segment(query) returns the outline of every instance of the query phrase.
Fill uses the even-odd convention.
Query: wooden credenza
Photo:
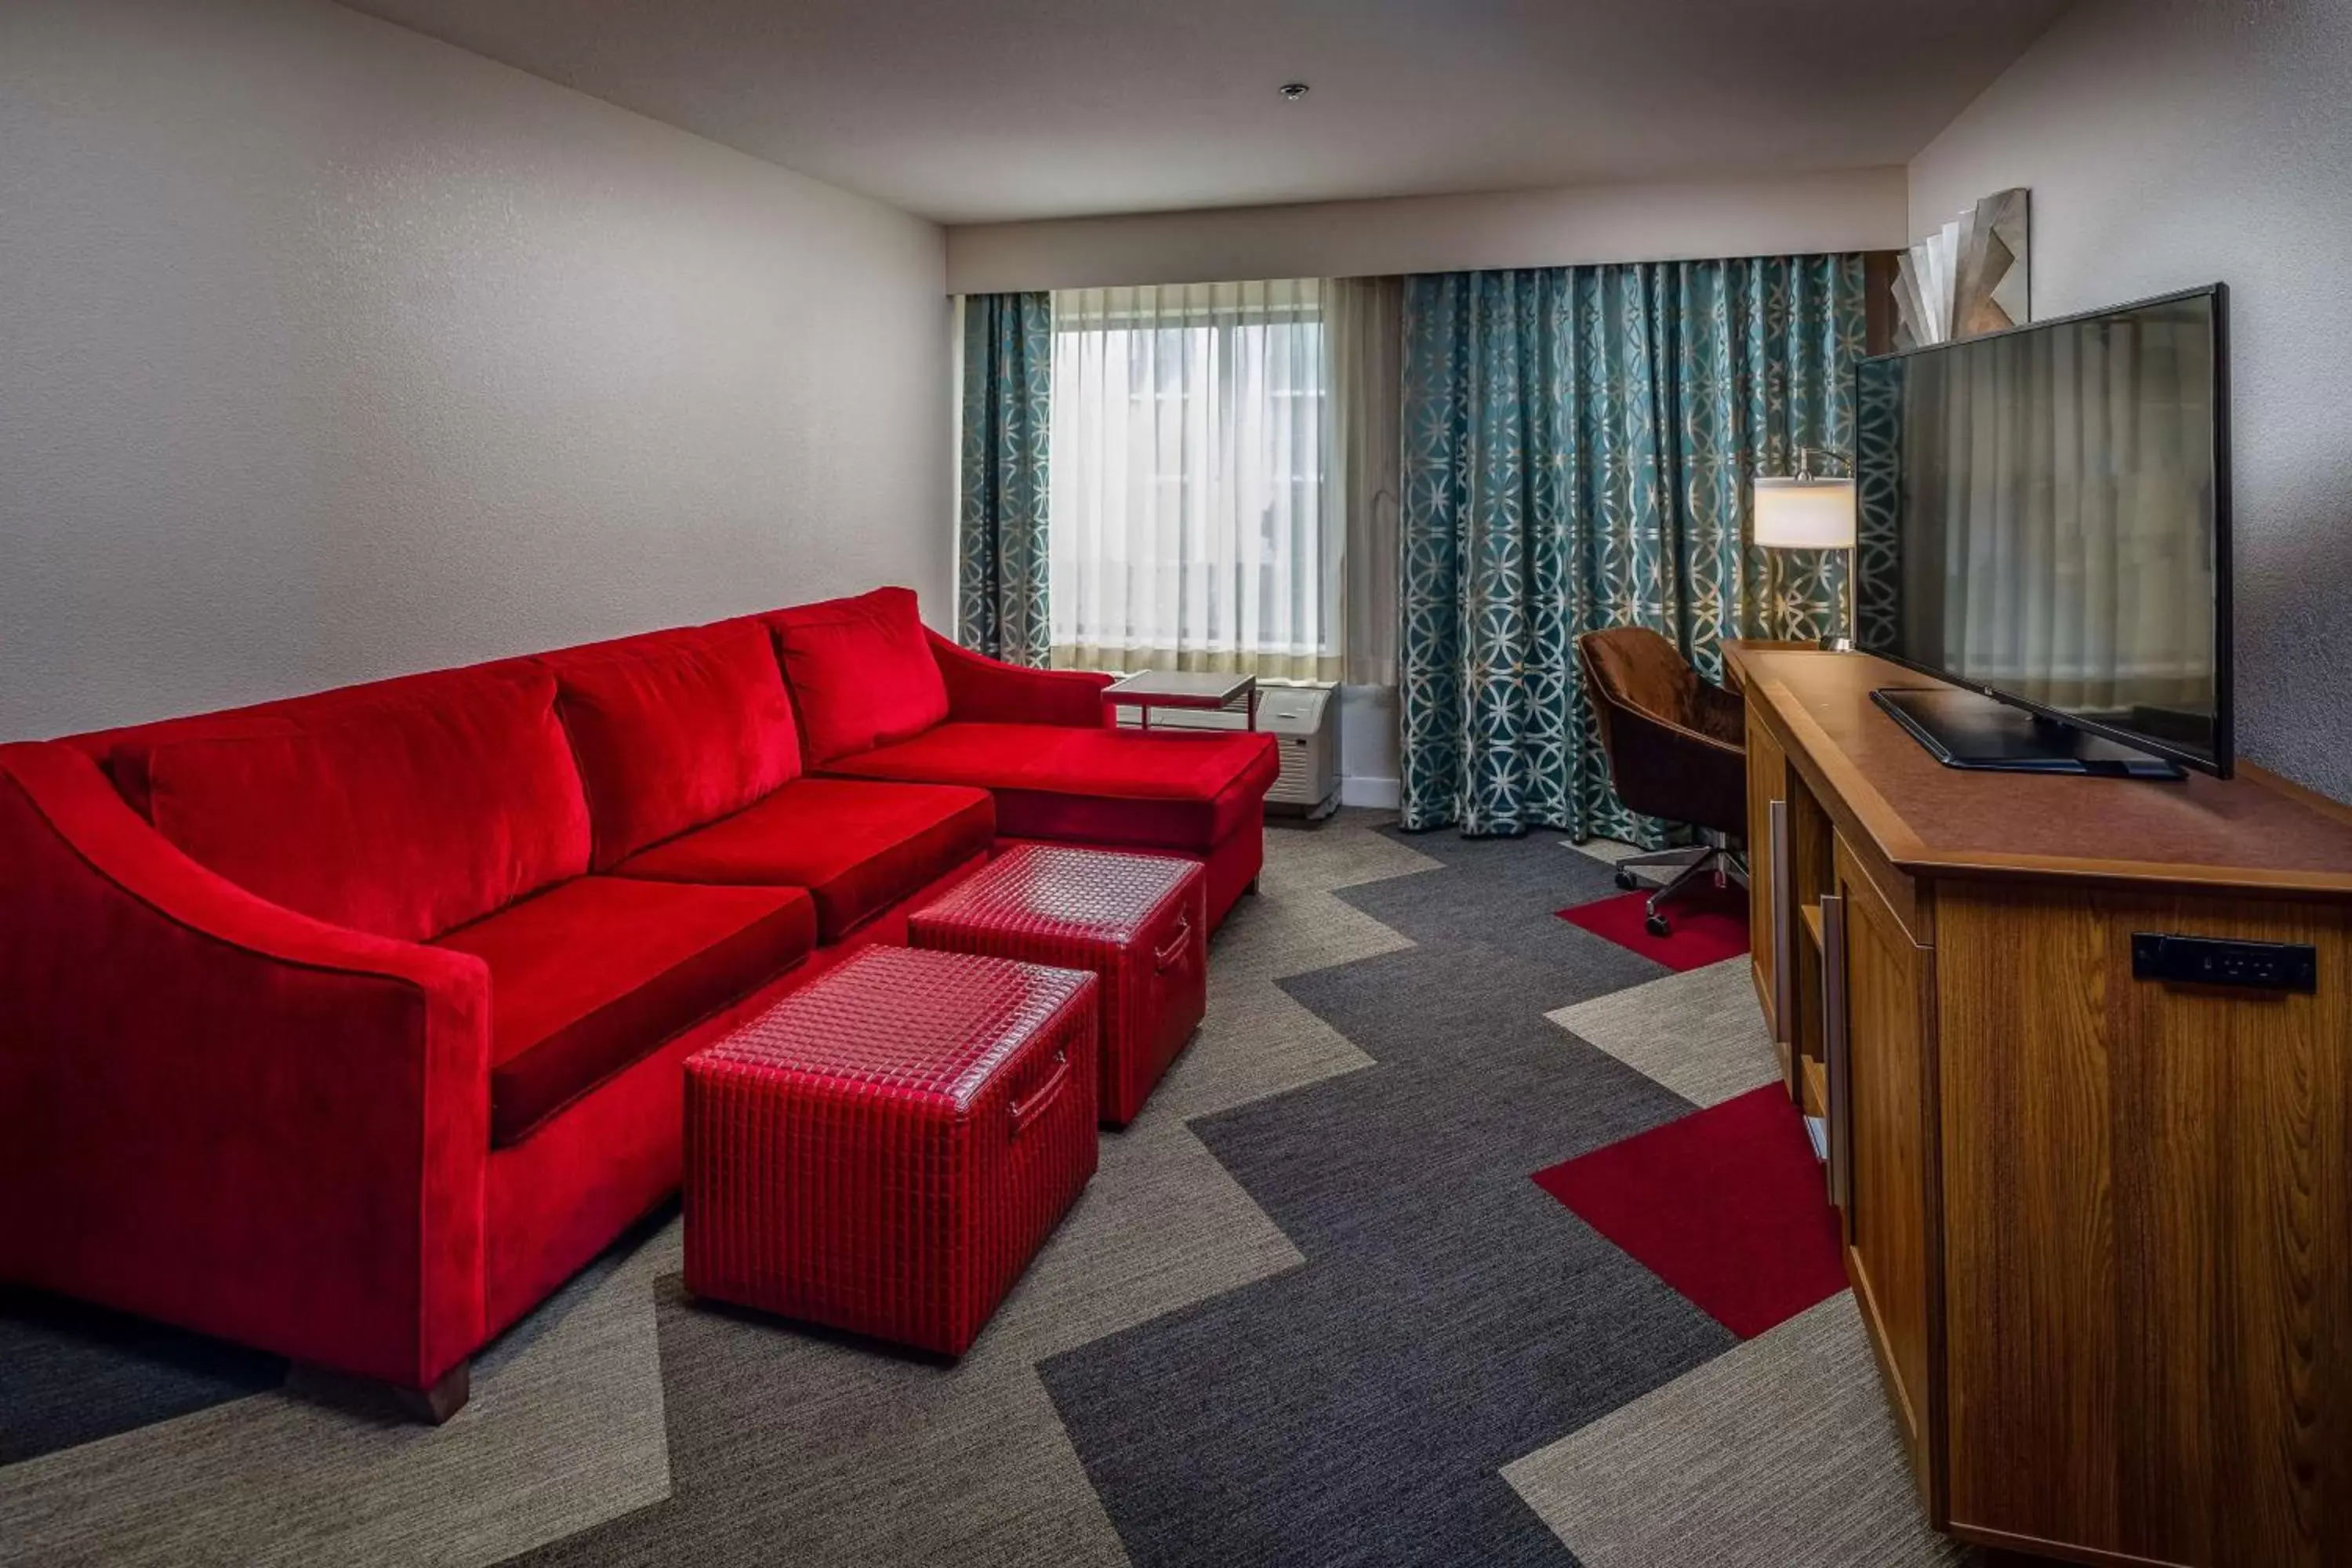
[[[1869,700],[1871,689],[1935,682],[1867,656],[1732,644],[1727,660],[1746,700],[1755,983],[1795,1097],[1827,1125],[1829,1194],[1841,1211],[1847,1268],[1930,1521],[1958,1537],[1995,1548],[2094,1563],[2352,1565],[2352,810],[2254,770],[2182,784],[1946,770]],[[2317,960],[2312,992],[2136,979],[2133,939],[2143,932],[2309,945]]]

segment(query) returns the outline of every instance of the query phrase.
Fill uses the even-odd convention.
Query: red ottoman
[[[1206,996],[1206,880],[1200,864],[1181,858],[1039,845],[1018,845],[909,918],[908,941],[916,947],[986,954],[1093,972],[1101,977],[1099,1101],[1103,1122],[1118,1128],[1130,1122],[1204,1016]]]
[[[694,1294],[852,1331],[951,1356],[962,1354],[1096,1170],[1094,976],[986,957],[876,947],[861,952],[685,1064],[685,1283]]]

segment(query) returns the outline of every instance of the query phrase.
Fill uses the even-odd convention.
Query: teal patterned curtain
[[[1051,425],[1052,313],[1048,292],[971,295],[963,309],[958,640],[981,653],[1039,668],[1046,663],[1051,628],[1048,606],[1048,456]]]
[[[1740,636],[1810,637],[1835,629],[1845,567],[1843,552],[1764,552],[1744,544],[1749,475],[1790,472],[1797,446],[1852,450],[1852,369],[1864,335],[1863,258],[1853,255],[1432,275],[1407,279],[1404,298],[1401,672],[1402,819],[1408,829],[1454,825],[1468,835],[1513,834],[1536,826],[1656,844],[1663,826],[1631,815],[1613,796],[1573,655],[1573,637],[1589,629],[1641,623],[1669,636],[1710,678],[1720,678],[1722,639]]]

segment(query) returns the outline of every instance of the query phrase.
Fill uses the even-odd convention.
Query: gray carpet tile
[[[1412,1226],[1387,1244],[1370,1230],[1351,1237],[1349,1253],[1311,1254],[1307,1267],[1049,1362],[1042,1373],[1095,1486],[1136,1561],[1153,1563],[1561,1563],[1558,1543],[1496,1482],[1497,1467],[1549,1435],[1574,1429],[1644,1389],[1727,1349],[1731,1336],[1555,1206],[1522,1177],[1523,1192],[1497,1189],[1450,1211],[1451,1247],[1415,1250]]]
[[[1925,1568],[1971,1562],[1970,1553],[1927,1530],[1853,1297],[1845,1291],[1558,1442],[1507,1466],[1505,1479],[1589,1568]]]
[[[1483,947],[1427,945],[1287,980],[1284,988],[1373,1058],[1373,1067],[1265,1102],[1255,1116],[1239,1110],[1194,1123],[1205,1142],[1282,1228],[1310,1257],[1327,1233],[1391,1221],[1367,1200],[1439,1209],[1466,1187],[1505,1179],[1525,1183],[1532,1172],[1687,1113],[1688,1105],[1616,1059],[1561,1035],[1539,1011],[1544,1000],[1577,991],[1576,979]]]
[[[1754,994],[1748,957],[1744,955],[1600,996],[1549,1012],[1550,1020],[1697,1106],[1710,1107],[1780,1077],[1780,1063]]]
[[[1531,1444],[1578,1426],[1727,1348],[1729,1334],[1532,1185],[1531,1172],[1687,1112],[1687,1104],[1603,1053],[1568,1042],[1541,1017],[1542,1005],[1605,983],[1617,960],[1549,965],[1481,941],[1426,944],[1291,978],[1283,987],[1373,1058],[1364,1070],[1194,1121],[1202,1139],[1306,1256],[1307,1267],[1053,1359],[1041,1369],[1090,1477],[1133,1556],[1142,1563],[1561,1563],[1558,1544],[1496,1480],[1496,1470]]]
[[[1338,889],[1338,898],[1418,944],[1471,942],[1579,979],[1573,993],[1554,996],[1549,1006],[1632,985],[1669,972],[1665,967],[1556,917],[1557,910],[1616,894],[1611,868],[1588,857],[1560,851],[1558,837],[1547,833],[1517,839],[1463,839],[1445,832],[1393,837],[1441,862],[1441,869]]]
[[[29,1291],[0,1290],[0,1467],[174,1418],[277,1386],[285,1380],[284,1360],[131,1317]]]

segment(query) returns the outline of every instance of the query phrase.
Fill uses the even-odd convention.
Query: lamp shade
[[[1852,549],[1856,542],[1856,487],[1851,479],[1759,477],[1754,479],[1753,542],[1760,547],[1791,549]]]

